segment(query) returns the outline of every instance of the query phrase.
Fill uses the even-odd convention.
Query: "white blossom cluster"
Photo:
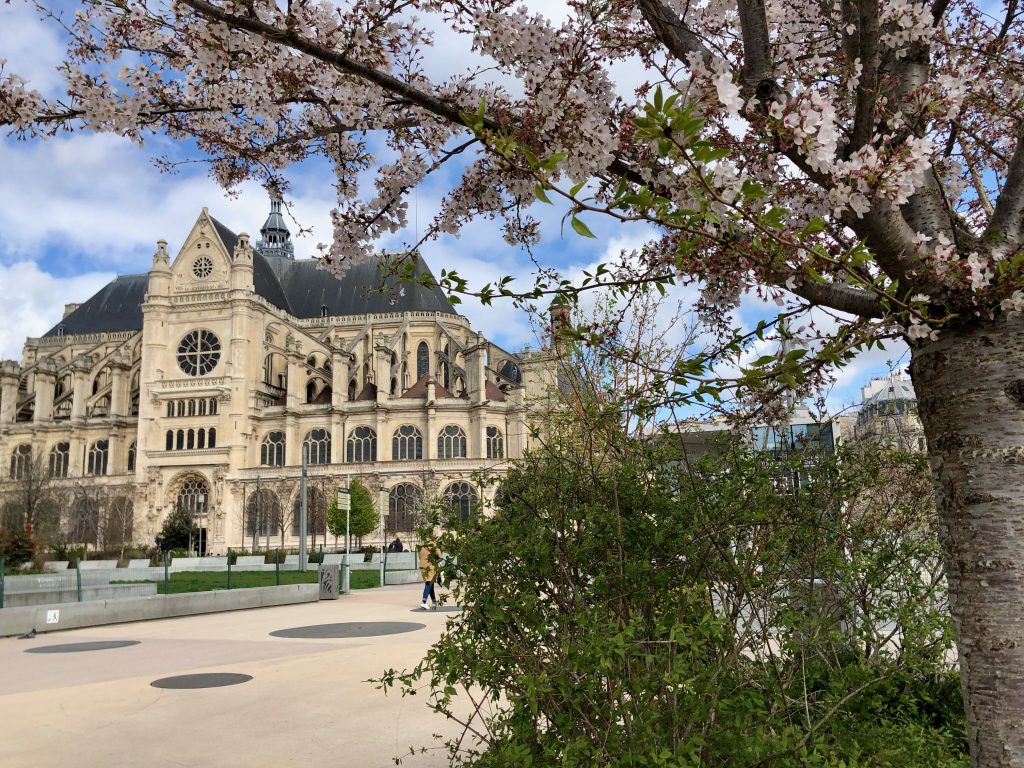
[[[476,218],[501,219],[507,243],[529,247],[536,243],[540,229],[530,209],[538,183],[581,188],[571,205],[608,206],[622,177],[633,190],[645,186],[674,213],[698,211],[702,216],[667,217],[649,210],[608,211],[617,216],[645,219],[659,228],[657,245],[641,250],[650,271],[673,269],[681,280],[702,284],[702,306],[711,314],[731,312],[744,293],[772,286],[771,298],[802,291],[814,274],[827,284],[881,291],[882,262],[849,263],[863,226],[882,207],[901,210],[938,184],[948,226],[938,227],[925,216],[908,216],[900,258],[914,263],[899,274],[919,300],[892,313],[909,338],[924,341],[940,331],[939,313],[1020,312],[1018,292],[1002,278],[1011,247],[996,238],[982,242],[1018,139],[1024,58],[1020,17],[1004,28],[977,3],[959,0],[938,26],[930,2],[880,2],[875,70],[862,56],[861,39],[867,32],[842,0],[766,0],[761,82],[751,83],[747,45],[734,1],[664,0],[692,33],[687,54],[672,53],[632,0],[569,4],[567,16],[557,21],[507,0],[290,0],[209,0],[221,21],[185,0],[123,0],[82,5],[69,23],[72,40],[62,69],[67,97],[49,102],[0,63],[0,123],[17,135],[45,135],[65,127],[114,132],[141,143],[155,133],[196,142],[224,187],[255,177],[286,189],[289,172],[310,157],[325,159],[334,169],[337,198],[330,241],[321,248],[325,263],[337,271],[372,256],[382,238],[409,228],[409,193],[443,166],[459,165],[425,237],[455,234]],[[636,138],[636,121],[657,88],[676,94],[703,123],[701,137],[729,155],[697,161],[691,151],[665,152],[663,137]],[[444,23],[488,63],[439,82],[427,79],[423,63],[437,50],[425,16]],[[525,159],[557,156],[563,158],[541,176]],[[462,122],[482,105],[485,124],[476,135]],[[621,72],[643,66],[641,83],[621,84]],[[784,210],[783,221],[766,227],[759,222],[771,211]],[[827,225],[796,235],[818,219]],[[754,181],[764,194],[744,195]]]

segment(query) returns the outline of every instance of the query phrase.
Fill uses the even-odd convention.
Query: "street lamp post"
[[[342,590],[346,595],[350,590],[350,510],[351,504],[350,493],[347,480],[338,488],[337,495],[337,504],[339,509],[344,509],[346,514],[346,528],[345,532],[346,550],[345,558],[343,566],[342,585]]]
[[[380,522],[381,539],[380,550],[380,571],[379,584],[381,587],[385,586],[385,541],[386,537],[385,518],[388,500],[386,486],[382,483],[379,488]]]

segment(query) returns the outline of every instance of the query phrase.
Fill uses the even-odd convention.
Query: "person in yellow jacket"
[[[428,540],[421,545],[418,553],[419,567],[424,583],[421,608],[428,609],[428,596],[431,602],[430,608],[436,608],[437,603],[434,585],[437,578],[438,565],[440,561],[441,552],[434,541]]]

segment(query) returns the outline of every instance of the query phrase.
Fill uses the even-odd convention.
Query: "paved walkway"
[[[410,758],[409,747],[440,747],[431,734],[455,732],[457,726],[426,709],[424,697],[385,694],[363,681],[390,668],[411,668],[440,633],[450,613],[410,611],[419,604],[419,585],[357,591],[338,600],[40,634],[32,640],[0,638],[0,766],[102,768],[139,765],[148,768],[261,767],[337,765],[364,768],[394,766],[394,757],[405,755],[402,766],[446,766],[444,749],[436,748]],[[309,625],[366,621],[423,623],[425,628],[400,634],[352,639],[287,639],[270,636],[271,631]],[[203,672],[225,672],[252,675],[252,680],[235,686],[192,690],[163,690],[149,685],[162,677]],[[69,643],[136,640],[138,645],[76,653],[24,653],[29,648]]]

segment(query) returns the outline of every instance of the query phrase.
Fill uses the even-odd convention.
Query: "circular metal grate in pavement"
[[[251,675],[235,673],[199,673],[195,674],[180,675],[159,679],[151,683],[152,687],[167,689],[198,689],[228,686],[244,683],[252,679]]]
[[[110,649],[130,646],[139,644],[140,641],[128,640],[123,641],[102,641],[71,643],[43,646],[36,647],[25,649],[26,653],[69,653],[91,651]]]
[[[416,631],[425,628],[425,624],[409,622],[348,622],[340,623],[315,625],[277,630],[270,633],[271,636],[286,638],[314,639],[335,638],[360,638],[399,634]]]

